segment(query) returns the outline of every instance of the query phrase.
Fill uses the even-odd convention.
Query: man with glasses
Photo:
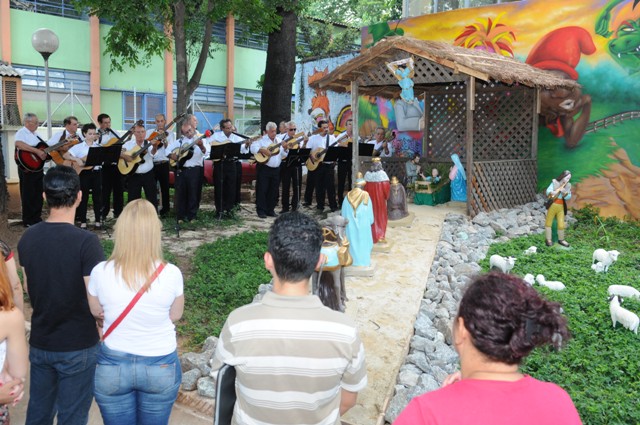
[[[281,214],[291,211],[297,211],[299,206],[300,198],[300,185],[302,173],[302,165],[300,160],[296,158],[291,158],[282,162],[281,167],[282,197],[282,209],[280,212]],[[292,142],[297,132],[296,122],[291,121],[286,124],[287,128],[286,134],[282,138],[282,142]],[[299,147],[302,147],[302,142],[306,142],[306,137],[301,142]],[[290,191],[293,190],[293,194],[290,199]],[[296,147],[291,143],[292,147]]]

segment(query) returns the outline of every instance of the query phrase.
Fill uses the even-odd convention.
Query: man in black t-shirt
[[[95,265],[104,260],[104,252],[98,239],[93,233],[74,227],[75,211],[81,200],[80,182],[77,173],[70,167],[58,166],[49,170],[44,178],[44,194],[50,213],[48,220],[32,226],[24,233],[18,245],[19,259],[23,269],[24,283],[29,295],[33,309],[30,343],[30,392],[26,424],[51,424],[57,410],[57,423],[68,425],[86,425],[93,396],[95,368],[99,337],[95,319],[90,312],[86,295],[86,287],[91,271]]]

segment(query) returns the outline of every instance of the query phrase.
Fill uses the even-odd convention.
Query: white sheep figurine
[[[608,294],[611,296],[616,295],[622,297],[629,298],[633,298],[640,299],[640,291],[630,286],[626,285],[610,285],[608,288]]]
[[[524,251],[524,255],[532,255],[537,253],[537,247],[535,246],[530,246],[529,248]]]
[[[497,254],[490,257],[490,269],[496,268],[500,269],[504,273],[509,273],[510,270],[512,270],[515,264],[516,258],[512,257],[503,257]]]
[[[535,282],[534,276],[531,274],[529,273],[525,275],[523,279],[529,286],[533,286]]]
[[[538,274],[535,279],[536,281],[539,285],[547,287],[549,289],[556,291],[564,290],[565,286],[562,282],[558,281],[547,281],[543,275],[542,274]]]
[[[620,253],[616,250],[607,251],[603,249],[596,249],[593,254],[592,259],[592,264],[597,261],[603,263],[604,268],[604,272],[608,271],[609,266],[616,262]]]
[[[597,273],[601,273],[605,271],[605,264],[599,261],[596,263],[591,265],[592,270],[593,270]]]
[[[612,323],[615,329],[616,323],[620,323],[624,327],[632,331],[637,335],[638,327],[640,321],[639,317],[634,313],[620,306],[623,300],[617,295],[612,295],[610,302],[610,311]]]

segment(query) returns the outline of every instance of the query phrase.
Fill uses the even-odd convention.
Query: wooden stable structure
[[[414,95],[424,101],[423,157],[430,163],[451,162],[450,155],[457,153],[465,166],[467,177],[467,210],[471,217],[482,211],[488,211],[520,205],[534,200],[537,189],[537,158],[538,116],[540,108],[540,90],[573,89],[580,87],[576,82],[536,68],[511,58],[492,53],[453,46],[445,43],[404,37],[394,37],[383,40],[339,67],[312,85],[328,90],[351,93],[351,105],[354,122],[358,123],[358,97],[362,95],[379,96],[391,99],[399,97],[400,89],[397,78],[386,68],[386,63],[414,56]],[[358,158],[358,143],[353,143],[353,157]],[[362,161],[354,161],[354,179]],[[358,125],[354,129],[354,140],[358,140]]]

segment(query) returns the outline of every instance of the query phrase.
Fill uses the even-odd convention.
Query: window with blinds
[[[123,107],[124,127],[127,128],[133,125],[137,120],[142,119],[146,126],[151,126],[155,125],[155,115],[159,113],[165,113],[166,109],[166,96],[163,94],[141,93],[123,92]]]

